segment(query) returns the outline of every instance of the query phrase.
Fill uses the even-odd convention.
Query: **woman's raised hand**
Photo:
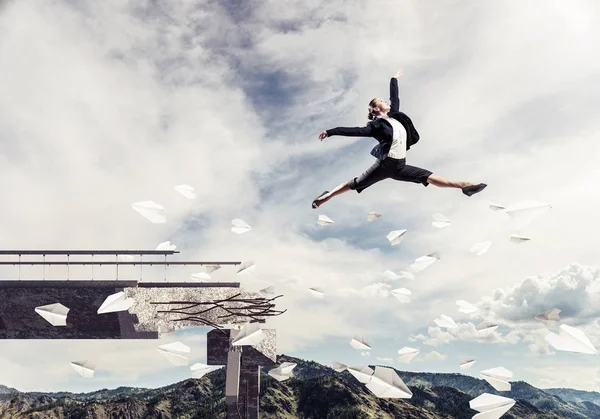
[[[320,137],[318,137],[321,141],[327,137],[328,137],[327,131],[323,131],[319,136]]]
[[[398,70],[394,76],[394,78],[397,78],[402,76],[403,74],[403,72],[401,68],[400,70]]]

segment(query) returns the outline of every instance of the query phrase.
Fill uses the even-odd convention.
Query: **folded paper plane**
[[[71,367],[80,375],[85,378],[93,378],[94,372],[95,372],[95,368],[92,364],[87,361],[75,361],[70,363]]]
[[[475,306],[471,304],[464,300],[457,300],[456,303],[459,307],[458,306],[458,311],[466,314],[471,314],[477,312],[479,309]]]
[[[457,325],[451,317],[444,315],[442,315],[438,318],[434,319],[434,321],[438,327],[442,328],[455,329],[459,327]]]
[[[557,350],[580,353],[597,355],[599,353],[583,332],[573,327],[563,324],[559,328],[559,335],[551,332],[544,338],[548,343]]]
[[[337,372],[342,372],[349,368],[348,367],[348,366],[339,362],[335,361],[333,361],[333,363],[332,368]]]
[[[324,294],[322,290],[318,288],[310,288],[308,289],[312,296],[316,298],[321,299],[323,298]]]
[[[161,205],[153,201],[142,201],[132,204],[131,203],[131,207],[147,219],[153,223],[159,224],[160,223],[166,223],[166,219],[164,215],[164,207]]]
[[[192,378],[194,378],[198,379],[209,373],[218,369],[222,368],[224,366],[216,366],[199,363],[196,363],[189,368],[192,372]]]
[[[480,372],[481,376],[495,389],[498,391],[511,391],[511,384],[507,381],[513,377],[513,373],[505,368],[503,367],[498,367],[496,368],[489,369]]]
[[[489,208],[493,211],[498,211],[507,209],[505,208],[507,207],[498,204],[492,203],[493,204],[489,204]]]
[[[559,312],[560,314],[561,310],[559,309],[553,308],[555,309],[552,309],[536,315],[536,319],[541,321],[546,324],[553,325],[558,321],[560,320]]]
[[[258,323],[248,323],[242,327],[238,333],[233,340],[232,343],[233,346],[239,346],[248,345],[252,346],[256,345],[262,341],[265,336],[263,331]]]
[[[477,256],[483,255],[484,254],[488,251],[491,246],[492,242],[490,241],[486,241],[484,242],[478,243],[474,245],[469,249],[471,253],[473,253]]]
[[[191,349],[186,345],[180,342],[174,342],[168,344],[162,345],[157,348],[157,351],[163,355],[171,364],[178,366],[188,366],[188,358],[184,355],[190,353]]]
[[[368,345],[362,336],[354,336],[352,340],[351,339],[350,344],[354,349],[363,350],[369,350],[371,349],[370,345]]]
[[[239,270],[238,268],[237,274],[242,275],[248,274],[252,272],[255,268],[254,262],[251,260],[247,261],[246,261],[241,264]]]
[[[516,401],[513,399],[487,393],[485,393],[472,400],[469,403],[471,409],[481,412],[473,416],[473,419],[498,419],[508,411],[515,405]]]
[[[441,258],[439,252],[434,252],[434,253],[424,256],[418,258],[409,266],[409,270],[413,273],[417,273],[422,271]]]
[[[317,224],[322,225],[320,226],[330,225],[334,223],[335,222],[328,217],[329,216],[323,215],[319,215],[317,220]]]
[[[404,362],[408,363],[419,354],[420,350],[415,348],[407,347],[405,347],[399,350],[398,349],[399,359]]]
[[[269,286],[258,291],[258,294],[262,296],[264,298],[270,299],[275,297],[275,293],[274,286]]]
[[[433,219],[432,226],[440,229],[443,228],[450,226],[452,223],[447,217],[442,214],[438,213],[437,213],[433,215]]]
[[[498,328],[498,325],[491,323],[486,322],[482,322],[477,326],[476,327],[477,332],[483,335],[487,335],[492,332]]]
[[[279,366],[269,371],[268,374],[272,377],[281,382],[291,378],[292,370],[296,367],[297,363],[284,362]]]
[[[231,231],[238,234],[242,234],[247,232],[251,230],[253,228],[241,219],[233,219],[231,222],[232,226]]]
[[[203,265],[200,271],[189,276],[193,279],[202,281],[203,280],[210,280],[211,278],[211,274],[215,271],[221,268],[221,266],[219,265]]]
[[[195,190],[192,186],[184,184],[180,185],[178,185],[174,187],[174,189],[187,199],[195,199],[196,197]]]
[[[347,368],[348,372],[352,374],[359,382],[365,384],[369,382],[374,372],[370,367],[366,366],[351,366]]]
[[[402,303],[410,303],[411,299],[410,300],[411,291],[405,288],[399,288],[391,291],[391,294],[395,297]]]
[[[465,370],[471,368],[476,361],[477,360],[471,359],[467,360],[465,360],[460,363],[460,368],[461,370]]]
[[[371,222],[376,220],[382,216],[382,214],[378,212],[372,211],[373,212],[369,212],[367,216],[367,221]]]
[[[395,398],[408,399],[412,397],[412,393],[410,390],[393,369],[388,367],[376,366],[374,373],[366,384],[366,387],[379,398]]]
[[[389,241],[392,246],[398,245],[402,241],[407,230],[403,229],[399,230],[395,230],[388,233],[386,237]]]
[[[517,235],[514,234],[510,236],[510,241],[513,243],[518,244],[526,242],[531,240],[531,238],[525,236]]]
[[[55,303],[50,305],[40,306],[35,308],[35,312],[38,314],[54,326],[66,326],[66,321],[68,313],[70,309],[59,303]]]
[[[102,304],[97,311],[97,314],[102,314],[115,312],[126,311],[134,304],[135,300],[132,298],[127,298],[124,292],[122,291],[108,296]]]

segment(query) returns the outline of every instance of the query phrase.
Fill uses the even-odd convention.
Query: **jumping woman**
[[[378,160],[361,175],[349,181],[338,186],[330,192],[325,191],[313,201],[312,208],[317,208],[332,198],[353,189],[358,193],[378,182],[389,178],[406,182],[420,183],[427,187],[429,183],[438,187],[460,188],[465,195],[470,196],[482,191],[487,185],[483,183],[475,184],[469,182],[448,180],[425,169],[412,166],[406,164],[406,151],[420,139],[419,135],[408,116],[399,111],[398,83],[396,79],[404,73],[400,70],[390,79],[390,103],[380,98],[375,98],[369,103],[368,116],[369,121],[365,127],[339,127],[323,131],[319,136],[320,140],[336,135],[356,137],[374,137],[380,143],[370,152]]]

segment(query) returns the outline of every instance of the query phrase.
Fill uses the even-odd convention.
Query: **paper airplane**
[[[498,328],[498,325],[486,322],[482,322],[477,326],[476,327],[477,332],[480,333],[487,335]]]
[[[510,236],[510,241],[513,243],[518,244],[532,240],[531,239],[531,238],[514,234]]]
[[[352,366],[347,368],[348,372],[352,374],[359,382],[365,384],[369,382],[374,372],[370,367],[366,366]]]
[[[489,204],[489,208],[493,211],[505,210],[506,208],[507,207],[497,204]]]
[[[459,306],[458,311],[467,314],[471,314],[477,312],[479,309],[475,306],[471,304],[464,300],[457,300],[456,303]]]
[[[370,350],[371,348],[361,336],[354,336],[352,340],[351,339],[350,344],[354,349],[363,350]]]
[[[388,233],[386,237],[389,241],[392,246],[398,245],[402,240],[407,230],[403,229],[401,230],[395,230]]]
[[[399,350],[398,349],[399,359],[404,362],[408,363],[419,354],[420,350],[415,348],[407,347],[405,347]]]
[[[222,366],[214,366],[200,363],[196,363],[189,368],[192,372],[192,378],[194,378],[198,379],[209,373],[218,369],[222,368]]]
[[[59,303],[55,303],[50,305],[40,306],[35,308],[35,312],[38,314],[54,326],[66,326],[66,321],[68,313],[70,309]]]
[[[407,399],[412,397],[412,393],[410,390],[393,369],[388,367],[376,366],[375,371],[370,380],[366,383],[366,387],[379,398],[398,398]]]
[[[126,298],[125,293],[123,291],[110,295],[109,295],[98,309],[96,314],[102,314],[115,312],[126,311],[134,304],[135,300],[132,298]]]
[[[515,405],[516,401],[512,399],[487,393],[485,393],[472,400],[469,403],[471,409],[475,410],[482,413],[474,415],[472,419],[498,419]]]
[[[498,391],[511,391],[511,384],[507,381],[513,377],[513,373],[505,368],[503,367],[498,367],[496,368],[489,369],[480,372],[481,376],[495,389]]]
[[[348,366],[344,364],[340,363],[336,361],[333,361],[333,363],[332,368],[337,372],[342,372],[349,368],[348,367]]]
[[[178,366],[188,366],[188,358],[183,354],[190,354],[191,348],[184,344],[180,342],[174,342],[168,344],[162,345],[157,348],[157,351],[163,355],[171,364]]]
[[[434,321],[438,327],[442,328],[455,329],[459,327],[457,325],[450,316],[442,315],[438,318],[434,319]]]
[[[181,184],[183,185],[178,185],[174,187],[174,189],[187,199],[196,199],[195,188],[191,186],[186,184]]]
[[[546,324],[555,324],[558,320],[559,322],[560,318],[559,313],[562,311],[559,309],[554,308],[554,309],[549,310],[535,316],[536,319],[541,321]]]
[[[258,294],[265,298],[269,299],[275,297],[275,293],[274,288],[273,286],[269,286],[258,291]]]
[[[242,275],[244,275],[250,273],[255,267],[254,262],[251,260],[242,263],[240,267],[237,272],[237,274]]]
[[[292,370],[296,367],[297,363],[284,362],[279,366],[269,371],[268,374],[272,377],[281,382],[291,378]]]
[[[166,219],[164,215],[164,207],[161,205],[153,201],[142,201],[132,204],[131,203],[131,207],[147,219],[153,223],[166,223]]]
[[[479,256],[487,252],[491,246],[492,242],[490,241],[486,241],[484,242],[478,243],[472,246],[469,250],[477,256]]]
[[[434,222],[433,220],[432,225],[432,226],[440,229],[443,228],[450,226],[452,223],[447,217],[442,214],[438,213],[437,213],[433,215]]]
[[[211,274],[215,271],[221,268],[221,266],[219,265],[203,265],[200,272],[195,273],[189,276],[193,279],[196,280],[210,280],[211,278]]]
[[[367,216],[367,221],[371,222],[374,221],[382,216],[382,214],[378,212],[372,211],[373,212],[369,212]]]
[[[160,243],[156,248],[155,250],[175,250],[177,246],[170,243],[170,241],[167,241]]]
[[[328,216],[324,215],[319,215],[317,220],[317,224],[322,225],[320,226],[330,225],[334,223]]]
[[[398,274],[390,270],[385,270],[382,274],[382,275],[386,280],[393,281],[403,279],[414,280],[415,278],[413,274],[409,272],[405,271],[402,271]]]
[[[525,201],[521,201],[511,205],[505,209],[506,213],[513,218],[524,217],[538,216],[552,208],[550,204],[534,201],[527,200]]]
[[[71,367],[80,375],[85,378],[93,378],[94,372],[95,372],[95,368],[92,364],[87,361],[75,361],[70,363]]]
[[[568,325],[562,324],[559,328],[559,335],[551,332],[544,338],[555,350],[597,355],[599,353],[584,333],[577,329]]]
[[[265,336],[263,331],[258,323],[249,323],[244,325],[233,340],[232,343],[233,346],[239,346],[248,345],[252,346],[256,345],[262,341]]]
[[[414,263],[409,266],[409,270],[414,273],[417,273],[422,271],[441,258],[439,252],[434,252],[432,254],[420,257],[416,259]]]
[[[308,289],[312,296],[313,296],[316,298],[322,299],[324,295],[324,293],[318,288],[308,288]]]
[[[251,230],[253,228],[241,219],[233,219],[231,222],[232,226],[231,231],[238,234],[242,234]]]
[[[398,288],[400,289],[395,289],[391,291],[391,294],[395,297],[402,303],[410,303],[411,299],[410,300],[411,291],[405,288]]]
[[[465,370],[471,368],[476,361],[477,360],[471,359],[470,360],[466,360],[461,362],[460,364],[460,368],[461,370]]]

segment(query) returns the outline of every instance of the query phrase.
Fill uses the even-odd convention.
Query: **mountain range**
[[[600,418],[600,393],[566,389],[538,389],[523,381],[512,382],[511,392],[496,392],[486,381],[462,374],[449,374],[396,371],[413,393],[412,399],[388,399],[378,398],[346,371],[339,373],[324,365],[280,354],[277,362],[293,362],[297,364],[290,379],[279,383],[263,371],[261,377],[260,418],[265,419],[321,419],[470,418],[478,412],[469,408],[469,401],[483,393],[497,394],[515,399],[516,405],[504,415],[502,419],[565,418]],[[225,370],[220,368],[199,379],[190,379],[157,389],[122,387],[110,390],[105,389],[89,393],[57,392],[53,393],[23,392],[0,384],[0,419],[17,418],[53,419],[58,418],[108,418],[131,419],[151,418],[170,419],[195,419],[224,418],[226,409],[224,400]]]

